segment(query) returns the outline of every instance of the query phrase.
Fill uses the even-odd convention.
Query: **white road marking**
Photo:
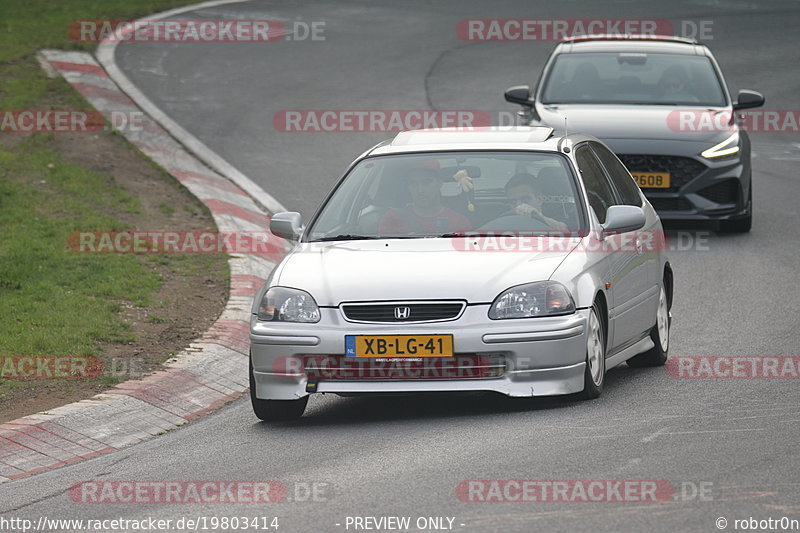
[[[628,470],[632,468],[637,467],[641,464],[642,460],[643,459],[636,457],[638,458],[633,458],[628,461],[620,470],[623,471]]]
[[[98,61],[105,69],[108,74],[131,99],[191,152],[209,166],[229,179],[245,191],[258,203],[271,213],[286,211],[285,207],[276,199],[230,163],[217,154],[196,137],[173,120],[149,99],[122,71],[115,62],[116,41],[103,41],[98,47],[95,55]],[[243,2],[247,0],[215,0],[167,11],[139,20],[160,20],[184,13],[217,6]]]
[[[641,442],[646,443],[648,443],[654,441],[658,436],[662,434],[667,430],[670,428],[668,427],[663,427],[654,433],[642,439]]]

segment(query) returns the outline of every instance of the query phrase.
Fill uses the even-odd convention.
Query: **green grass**
[[[96,355],[97,341],[128,342],[133,340],[128,325],[117,318],[121,301],[140,306],[149,305],[152,293],[160,286],[160,277],[135,255],[75,253],[67,245],[71,232],[95,228],[126,229],[125,224],[110,213],[138,210],[138,200],[122,190],[108,184],[103,176],[69,164],[57,154],[41,147],[36,137],[32,137],[12,151],[0,149],[0,166],[6,174],[0,182],[0,274],[0,340],[0,353],[15,355]]]
[[[158,205],[159,210],[164,214],[168,216],[169,216],[175,213],[175,208],[171,205],[170,205],[163,202]]]
[[[0,109],[28,109],[41,100],[51,91],[59,91],[63,96],[67,96],[67,83],[60,79],[50,80],[42,71],[35,59],[36,51],[43,48],[53,48],[65,50],[92,50],[97,44],[72,41],[68,33],[70,23],[79,20],[127,20],[197,2],[190,0],[0,0]],[[75,102],[81,102],[80,98],[75,95]],[[86,107],[75,106],[81,110]]]
[[[168,323],[169,319],[153,313],[150,313],[146,319],[148,323],[159,324]]]
[[[118,316],[124,305],[146,306],[160,303],[150,301],[162,282],[156,268],[178,269],[185,264],[214,276],[220,276],[220,261],[211,256],[191,260],[184,258],[106,254],[79,254],[68,249],[67,239],[71,232],[82,230],[121,230],[127,227],[117,214],[140,212],[139,200],[103,176],[67,162],[51,148],[53,134],[34,134],[22,143],[0,148],[0,355],[53,355],[98,356],[102,342],[134,342],[130,326]],[[0,110],[47,109],[90,109],[89,105],[62,77],[48,78],[34,57],[39,48],[92,51],[96,44],[72,42],[68,34],[69,23],[82,19],[106,19],[127,20],[197,2],[194,0],[0,0]],[[32,387],[25,381],[0,379],[0,402],[19,388]],[[105,375],[102,383],[111,386],[119,380]],[[195,213],[195,206],[182,204],[181,208]],[[172,206],[163,206],[160,211],[168,216]],[[154,323],[165,319],[151,314]]]
[[[119,378],[114,376],[104,376],[101,378],[103,384],[108,387],[112,387],[116,385],[121,382]]]
[[[4,15],[0,21],[0,62],[26,55],[32,49],[46,48],[75,49],[87,50],[92,48],[92,43],[77,43],[68,36],[69,23],[78,20],[132,19],[184,5],[188,5],[197,2],[187,0],[0,0],[0,12]]]

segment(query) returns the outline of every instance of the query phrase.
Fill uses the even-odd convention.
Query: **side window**
[[[615,155],[604,146],[595,142],[591,142],[590,145],[607,171],[622,200],[622,204],[642,207],[642,202],[638,185],[636,184],[628,171]]]
[[[586,189],[589,203],[601,223],[605,222],[608,207],[616,204],[616,199],[613,191],[600,164],[586,144],[576,148],[576,159],[584,185]]]

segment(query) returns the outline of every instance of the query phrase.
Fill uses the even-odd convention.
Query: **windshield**
[[[725,106],[726,101],[719,79],[709,58],[704,56],[696,56],[626,52],[622,53],[578,53],[562,54],[557,57],[543,88],[541,99],[542,104],[573,103],[680,105],[709,106]]]
[[[306,240],[313,241],[382,238],[415,238],[455,236],[467,233],[512,231],[539,234],[581,231],[582,219],[576,200],[576,190],[569,160],[559,154],[530,152],[438,152],[433,153],[384,156],[365,159],[355,166],[331,196],[305,235]]]

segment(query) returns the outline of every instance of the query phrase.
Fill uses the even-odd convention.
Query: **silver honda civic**
[[[492,391],[515,397],[571,394],[588,400],[601,394],[606,370],[625,361],[632,367],[664,365],[669,347],[673,279],[659,217],[614,153],[596,138],[580,134],[558,134],[548,127],[461,129],[407,131],[369,150],[353,163],[305,227],[298,213],[278,213],[270,220],[271,232],[297,244],[278,265],[254,299],[251,320],[250,391],[255,414],[264,421],[300,418],[312,393],[336,394]]]

